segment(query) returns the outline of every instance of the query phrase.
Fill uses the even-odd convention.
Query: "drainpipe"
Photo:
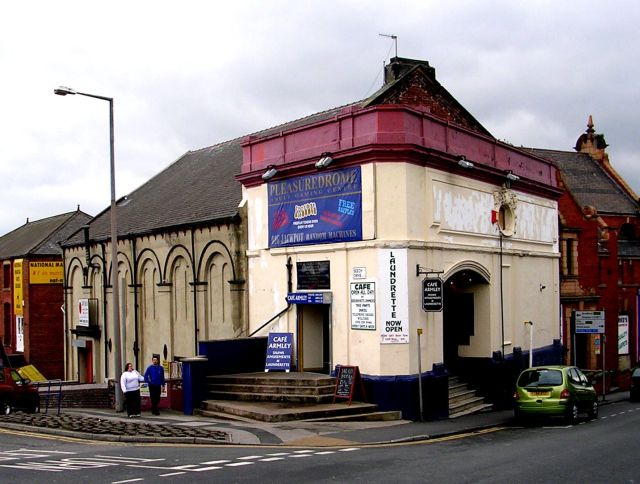
[[[193,290],[194,332],[194,356],[198,356],[198,315],[197,294],[197,290],[198,284],[196,266],[195,240],[193,227],[191,230],[191,240],[192,262],[192,270]]]
[[[140,368],[139,355],[139,322],[138,299],[138,284],[137,279],[138,269],[137,265],[138,261],[136,249],[136,241],[135,236],[130,238],[133,254],[133,268],[132,281],[134,292],[134,353],[136,368]]]
[[[502,358],[505,358],[505,349],[504,339],[505,335],[504,326],[504,305],[503,282],[503,238],[502,233],[499,229],[500,253],[499,252],[500,275],[500,299],[501,321],[501,339],[502,337],[501,346]]]
[[[108,327],[106,315],[107,315],[107,305],[106,290],[108,281],[107,279],[106,256],[104,243],[100,243],[102,253],[103,269],[103,287],[102,292],[103,310],[104,332],[104,349],[105,379],[109,379],[109,355],[110,349],[108,334]],[[115,381],[117,385],[119,382]],[[118,377],[116,376],[116,381]]]

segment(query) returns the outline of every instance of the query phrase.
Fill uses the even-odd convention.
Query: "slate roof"
[[[167,230],[235,221],[238,214],[238,207],[242,198],[242,186],[235,178],[241,171],[243,137],[193,151],[189,151],[134,191],[117,201],[117,226],[119,238],[125,235],[140,235],[163,232]],[[330,118],[347,106],[342,106],[255,133],[249,136],[266,136],[282,131]],[[90,240],[101,240],[110,238],[110,206],[90,221]],[[75,245],[84,243],[83,233],[77,232],[62,245]]]
[[[640,258],[640,241],[636,240],[622,240],[618,239],[617,244],[618,256],[622,258]]]
[[[186,153],[168,167],[156,175],[130,194],[117,201],[117,224],[119,237],[149,234],[189,227],[210,225],[234,221],[238,216],[238,207],[242,198],[242,185],[234,178],[241,173],[243,137]],[[489,134],[435,79],[435,70],[429,70],[427,62],[408,59],[395,58],[391,61],[402,64],[402,71],[398,79],[388,79],[386,84],[369,98],[324,111],[249,135],[253,137],[261,137],[307,125],[330,118],[346,108],[354,106],[364,107],[372,105],[400,102],[392,96],[405,87],[409,78],[421,74],[429,79],[424,86],[434,91],[433,104],[439,102],[445,105],[447,112],[454,112],[461,123],[484,134]],[[110,238],[110,206],[90,221],[90,240],[104,240]],[[83,233],[79,232],[68,239],[64,245],[76,245],[84,243]]]
[[[22,226],[0,237],[0,259],[11,259],[23,257],[44,256],[62,257],[62,252],[59,243],[66,239],[89,221],[92,216],[78,210],[26,223]]]
[[[580,207],[589,206],[595,207],[600,214],[640,216],[640,203],[632,198],[606,171],[598,162],[589,155],[585,153],[570,152],[532,148],[521,148],[524,150],[554,162],[560,170],[563,182]]]

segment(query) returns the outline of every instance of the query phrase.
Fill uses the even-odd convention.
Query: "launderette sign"
[[[322,172],[268,183],[269,247],[281,247],[362,240],[362,191],[360,166],[345,169]]]

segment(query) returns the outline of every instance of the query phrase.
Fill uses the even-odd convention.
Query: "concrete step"
[[[455,384],[453,384],[449,383],[448,390],[449,388],[449,394],[458,392],[469,389],[467,384],[463,382],[459,382]]]
[[[217,400],[251,401],[260,402],[281,402],[304,403],[328,403],[333,401],[333,392],[329,394],[316,395],[312,394],[298,394],[288,393],[284,394],[278,393],[239,392],[225,391],[209,391],[207,394],[208,399]]]
[[[334,395],[335,384],[310,386],[292,385],[258,384],[240,383],[209,383],[207,387],[210,393],[222,392],[260,394],[270,394],[291,395],[295,394],[310,395]]]
[[[449,405],[449,413],[450,417],[455,414],[466,411],[470,409],[475,408],[485,403],[484,398],[476,396],[476,397],[467,398],[461,401]]]
[[[194,415],[198,415],[204,417],[210,418],[216,420],[221,420],[234,422],[255,423],[256,420],[249,418],[237,415],[235,415],[223,412],[213,411],[201,409],[194,409],[193,411]]]
[[[455,413],[450,413],[449,418],[452,419],[468,415],[485,412],[489,412],[493,409],[493,405],[489,403],[481,403],[481,404],[459,411]]]
[[[321,418],[306,419],[305,421],[315,421],[338,422],[344,422],[355,421],[359,422],[374,421],[396,421],[402,419],[402,411],[377,411],[376,412],[372,412],[350,415],[343,415]]]
[[[319,419],[341,416],[363,414],[377,411],[377,405],[360,402],[342,403],[326,403],[306,405],[283,402],[228,401],[224,400],[206,400],[203,404],[202,415],[215,415],[226,414],[233,418],[241,418],[264,422],[282,422],[298,420]]]
[[[453,393],[449,392],[449,406],[459,403],[470,398],[476,397],[476,391],[472,389],[469,389],[465,388],[457,391]]]
[[[298,373],[294,372],[290,373],[259,373],[254,373],[235,374],[225,375],[213,375],[207,377],[207,384],[235,384],[254,385],[277,386],[335,386],[335,378],[328,375],[311,373]]]

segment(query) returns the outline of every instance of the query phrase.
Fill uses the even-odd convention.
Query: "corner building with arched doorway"
[[[436,81],[434,69],[426,62],[394,58],[386,69],[384,86],[368,99],[291,123],[279,131],[244,139],[242,171],[238,178],[243,185],[243,204],[247,214],[248,315],[250,333],[289,332],[294,334],[294,365],[298,371],[333,372],[337,365],[357,365],[364,379],[368,399],[387,409],[402,409],[405,418],[416,418],[419,405],[417,375],[421,372],[425,416],[437,418],[455,413],[448,401],[447,380],[454,376],[462,377],[495,403],[508,401],[513,380],[532,350],[534,363],[561,362],[559,308],[558,183],[554,164],[496,139]],[[441,279],[441,291],[427,294],[423,280]]]

